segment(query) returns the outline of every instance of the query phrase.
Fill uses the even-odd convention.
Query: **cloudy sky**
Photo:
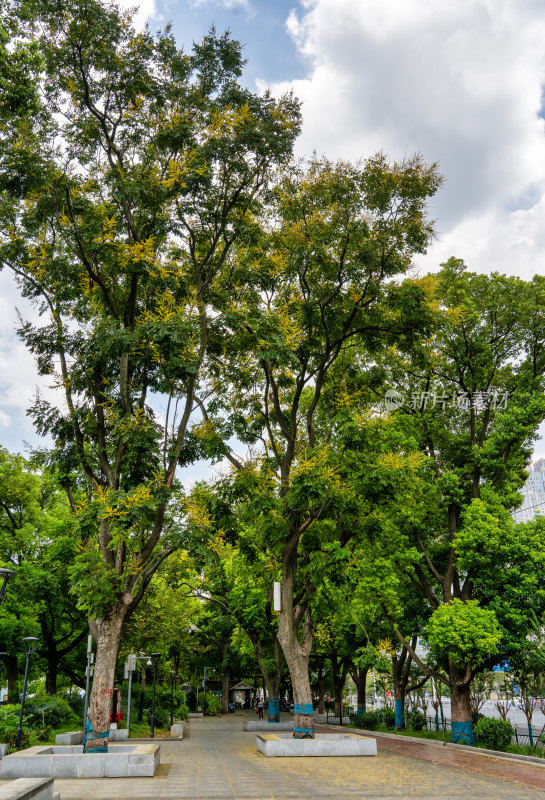
[[[429,161],[437,161],[446,180],[432,207],[440,237],[420,263],[423,270],[434,269],[451,254],[464,258],[473,271],[499,271],[528,278],[545,269],[545,2],[539,0],[399,0],[141,0],[137,24],[158,28],[170,20],[179,43],[189,48],[213,23],[218,31],[228,30],[244,44],[248,63],[244,81],[255,91],[270,87],[276,94],[292,87],[303,103],[304,128],[296,149],[300,155],[316,150],[329,156],[356,159],[382,149],[398,160],[418,150]],[[23,441],[37,442],[25,412],[37,384],[34,365],[14,335],[16,292],[5,275],[0,275],[0,441],[11,449],[23,449]],[[545,455],[545,444],[539,443],[537,453]]]

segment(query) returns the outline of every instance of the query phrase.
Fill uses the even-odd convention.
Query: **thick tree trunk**
[[[460,669],[454,665],[450,665],[449,674],[449,685],[451,697],[451,712],[452,728],[451,741],[463,744],[475,744],[472,721],[471,698],[471,692],[470,681],[466,679],[466,669]]]
[[[398,683],[394,686],[394,701],[395,717],[394,730],[405,730],[405,710],[406,692],[405,688],[402,684]]]
[[[92,624],[94,631],[97,648],[94,674],[89,706],[89,718],[94,732],[98,734],[110,733],[110,718],[115,669],[120,642],[123,622],[130,602],[130,598],[125,598],[113,607],[108,615],[94,620]],[[108,735],[100,738],[87,740],[87,748],[108,747]]]
[[[357,696],[357,713],[362,714],[366,712],[366,686],[368,670],[367,668],[359,668],[353,677],[354,682],[356,686]]]
[[[312,633],[309,609],[293,608],[297,555],[296,550],[287,548],[283,557],[283,573],[281,607],[279,618],[278,639],[283,651],[291,678],[294,706],[294,738],[314,738],[313,711],[309,672],[309,657],[312,646]],[[298,631],[299,624],[302,624],[303,634],[303,643],[299,642]]]
[[[335,715],[340,717],[343,710],[343,692],[347,677],[344,664],[336,656],[332,656],[331,660],[333,675],[335,706]]]
[[[221,710],[222,714],[227,714],[229,709],[228,710],[229,696],[230,670],[230,666],[224,666],[222,673],[222,683],[221,706]]]
[[[56,651],[53,652],[49,651],[47,655],[47,663],[45,679],[45,688],[47,696],[56,694],[57,689],[58,657]]]

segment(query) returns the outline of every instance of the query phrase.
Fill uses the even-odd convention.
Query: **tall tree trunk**
[[[394,686],[394,703],[395,717],[394,730],[405,730],[405,713],[406,691],[405,687],[401,682]]]
[[[463,744],[469,744],[474,745],[475,741],[472,722],[471,697],[471,690],[470,681],[467,675],[468,670],[465,668],[461,668],[451,663],[449,666],[449,686],[451,697],[451,716],[452,726],[451,741]]]
[[[286,546],[283,556],[283,571],[281,609],[279,617],[278,638],[286,660],[292,684],[294,705],[294,738],[314,738],[313,711],[309,672],[309,657],[312,646],[312,628],[309,608],[300,605],[294,609],[293,604],[297,563],[297,554],[296,547]],[[299,641],[298,628],[301,623],[303,643]]]
[[[343,709],[343,692],[347,677],[345,665],[342,658],[339,659],[336,654],[330,656],[333,674],[334,691],[335,701],[335,715],[340,717]]]
[[[352,667],[350,673],[356,687],[357,695],[357,713],[362,714],[366,712],[366,685],[368,672],[368,668]]]
[[[94,732],[98,734],[109,734],[112,697],[117,656],[121,639],[122,626],[131,598],[129,594],[111,608],[108,614],[91,622],[91,627],[97,645],[95,667],[89,706],[89,718]],[[108,747],[108,735],[93,740],[89,739],[87,743],[88,748]]]
[[[58,658],[57,653],[49,651],[47,655],[47,663],[45,679],[45,688],[47,696],[56,694],[57,688]]]
[[[228,714],[229,692],[230,674],[230,669],[229,664],[223,667],[222,673],[221,708],[221,714]]]
[[[143,662],[141,670],[141,687],[139,703],[137,722],[143,722],[144,707],[145,703],[146,685],[146,667]]]
[[[265,656],[264,649],[262,642],[256,638],[253,639],[257,660],[262,674],[264,685],[268,700],[268,722],[273,723],[280,721],[280,689],[282,673],[282,652],[280,644],[276,635],[273,642],[273,660],[274,668],[272,672],[269,667],[270,663]]]

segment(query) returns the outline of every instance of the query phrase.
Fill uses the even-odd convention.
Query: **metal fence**
[[[541,727],[532,726],[530,736],[530,728],[527,726],[517,726],[513,725],[514,733],[511,744],[523,746],[530,746],[534,748],[545,745],[545,726]],[[429,732],[438,732],[443,731],[445,735],[451,733],[451,720],[447,718],[428,716],[426,718],[426,727]],[[338,725],[346,725],[351,724],[350,715],[344,713],[340,716],[328,710],[325,715],[327,724]]]

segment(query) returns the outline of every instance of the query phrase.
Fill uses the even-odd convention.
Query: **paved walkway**
[[[412,757],[400,746],[378,739],[379,755],[375,758],[266,758],[256,750],[255,734],[242,731],[243,715],[236,714],[218,718],[192,719],[190,726],[190,737],[180,742],[161,742],[161,765],[154,778],[129,779],[55,780],[55,790],[61,792],[61,800],[137,800],[170,798],[200,800],[310,800],[316,798],[387,800],[411,798],[420,800],[545,800],[545,768],[532,768],[542,781],[541,789],[512,781],[512,763],[480,757],[482,761],[506,765],[505,779],[495,774],[482,774],[442,761],[443,755],[452,751],[436,747],[431,761],[414,751]]]

